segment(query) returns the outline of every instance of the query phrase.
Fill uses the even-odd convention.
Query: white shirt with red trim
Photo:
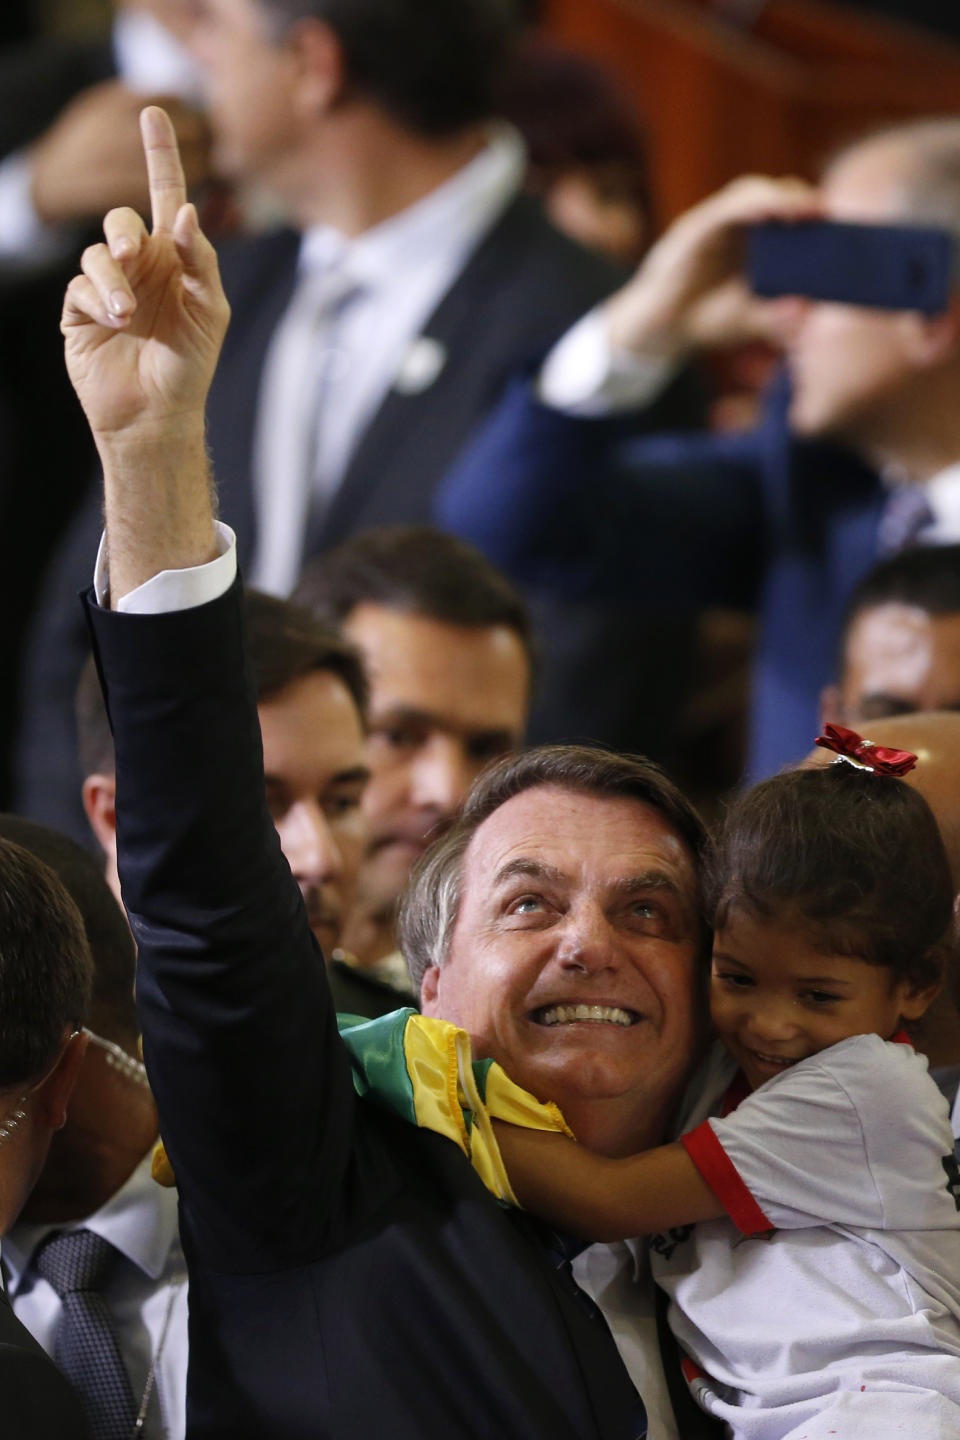
[[[681,1347],[693,1360],[687,1376],[699,1404],[728,1423],[736,1440],[957,1440],[960,1435],[960,1182],[946,1103],[912,1046],[869,1035],[850,1038],[784,1071],[751,1093],[736,1082],[713,1108],[717,1114],[681,1137],[692,1159],[728,1212],[724,1218],[670,1231],[651,1240],[654,1277],[671,1298],[670,1320]]]

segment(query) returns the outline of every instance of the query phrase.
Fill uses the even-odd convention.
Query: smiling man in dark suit
[[[107,244],[90,251],[64,305],[68,366],[89,418],[104,468],[110,575],[101,568],[88,610],[116,741],[120,876],[139,949],[138,1005],[164,1139],[179,1182],[185,1251],[191,1270],[191,1434],[210,1438],[391,1435],[416,1440],[437,1436],[640,1440],[647,1426],[631,1376],[637,1375],[658,1435],[673,1436],[651,1309],[640,1324],[635,1254],[584,1277],[594,1305],[572,1283],[572,1249],[521,1214],[503,1212],[448,1142],[401,1123],[357,1093],[303,905],[279,852],[264,800],[256,717],[246,681],[232,534],[214,523],[202,408],[227,316],[213,256],[184,197],[171,131],[159,110],[143,116],[154,193],[154,234],[129,210],[107,216]],[[563,746],[505,762],[484,794],[462,865],[463,907],[420,953],[428,1013],[467,1025],[481,1054],[499,1055],[537,1090],[552,1089],[586,1143],[617,1154],[662,1134],[692,1058],[699,1027],[696,974],[705,941],[696,874],[705,838],[698,817],[658,769],[644,761]],[[567,895],[557,927],[536,947],[500,891],[504,857],[512,876],[549,873]]]

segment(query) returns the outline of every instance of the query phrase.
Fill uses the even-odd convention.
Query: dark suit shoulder
[[[430,335],[461,323],[469,330],[476,331],[477,305],[500,307],[500,346],[512,334],[523,335],[524,358],[536,359],[576,319],[620,286],[628,276],[624,270],[569,238],[552,224],[535,198],[522,194],[516,197],[481,241],[426,328]],[[485,319],[485,330],[492,329]]]
[[[272,290],[279,281],[287,277],[292,286],[301,238],[296,231],[285,227],[257,236],[234,236],[221,241],[217,247],[218,262],[227,297],[233,305],[247,303],[261,293]]]
[[[0,1430],[5,1440],[89,1440],[89,1433],[80,1404],[71,1387],[36,1341],[12,1312],[6,1294],[1,1294],[0,1303]]]

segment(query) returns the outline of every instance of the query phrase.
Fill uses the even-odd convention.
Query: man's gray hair
[[[891,172],[896,182],[896,216],[890,218],[907,224],[935,226],[947,229],[960,241],[960,117],[947,115],[921,118],[879,128],[841,147],[826,166],[826,174],[862,151],[883,145],[900,152],[899,174]]]
[[[696,900],[703,950],[709,954],[709,935],[699,891],[699,876],[707,842],[705,827],[695,809],[660,767],[646,758],[585,746],[541,746],[500,760],[477,780],[457,821],[418,861],[400,906],[399,939],[415,989],[419,992],[426,969],[445,965],[463,894],[464,859],[472,838],[482,823],[507,801],[529,789],[551,787],[601,798],[634,800],[655,810],[670,824],[689,851],[698,884]]]

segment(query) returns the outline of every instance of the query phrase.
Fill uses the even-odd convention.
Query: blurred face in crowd
[[[841,683],[825,697],[825,718],[856,726],[860,722],[917,711],[960,710],[960,614],[932,615],[918,606],[890,602],[863,610],[854,617],[848,629]]]
[[[475,778],[488,763],[521,743],[529,705],[530,673],[525,647],[513,630],[501,625],[478,628],[455,625],[365,602],[355,607],[342,627],[345,635],[362,653],[371,686],[369,738],[366,757],[372,774],[363,799],[369,838],[361,874],[359,901],[374,917],[390,919],[413,864],[434,837],[449,824]]]
[[[795,431],[806,436],[833,435],[869,451],[883,446],[885,438],[898,436],[901,416],[912,403],[916,388],[925,382],[924,358],[930,322],[917,313],[797,299],[781,302],[793,394],[790,421]],[[828,173],[820,190],[826,218],[843,222],[885,224],[905,223],[900,178],[909,162],[902,146],[888,140],[864,144],[846,155]]]
[[[258,705],[263,744],[267,800],[285,856],[303,894],[311,926],[327,958],[340,940],[340,929],[351,904],[364,847],[365,830],[361,802],[367,778],[363,730],[355,702],[343,682],[332,673],[317,670],[299,678]]]
[[[427,970],[422,987],[423,1012],[452,1021],[470,1032],[479,1055],[497,1058],[513,1079],[540,1098],[556,1100],[581,1140],[612,1153],[655,1140],[666,1110],[681,1086],[695,1046],[698,949],[694,866],[686,846],[656,809],[632,798],[598,797],[553,786],[538,786],[509,799],[477,828],[464,859],[462,896],[446,963]]]
[[[190,36],[191,48],[205,75],[207,104],[214,136],[214,153],[218,172],[230,178],[279,182],[301,133],[297,104],[299,70],[297,49],[282,36],[274,37],[267,10],[254,0],[195,0],[196,16]]]
[[[267,800],[284,854],[303,895],[313,930],[327,958],[340,941],[340,928],[352,902],[365,842],[365,828],[361,804],[367,777],[364,731],[356,704],[343,682],[331,672],[315,671],[297,679],[258,704],[262,737]],[[106,879],[120,900],[116,844],[115,779],[111,773],[86,776],[83,789],[85,810],[106,857]]]

